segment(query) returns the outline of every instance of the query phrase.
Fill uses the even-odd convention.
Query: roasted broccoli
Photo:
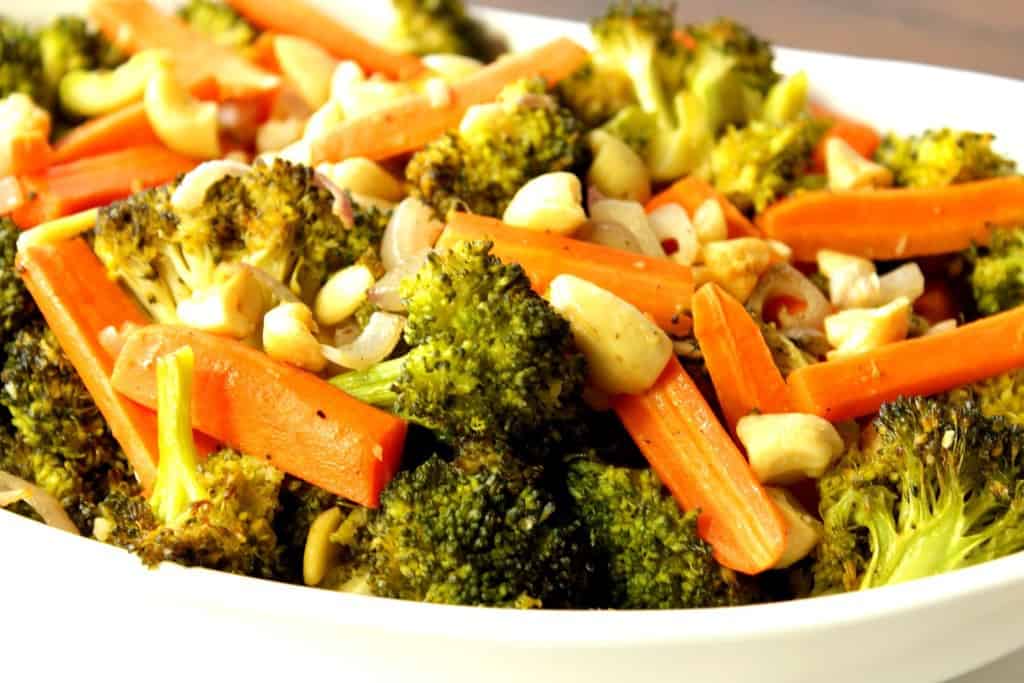
[[[849,451],[819,483],[824,533],[814,570],[816,593],[863,589],[890,585],[980,563],[1024,549],[1024,472],[1020,452],[1024,437],[1020,427],[1001,417],[986,417],[973,401],[952,401],[943,397],[901,399],[883,406],[864,447]]]
[[[1024,227],[993,230],[989,247],[975,247],[968,250],[966,260],[971,265],[970,280],[972,294],[977,312],[982,315],[990,315],[1013,308],[1024,302]]]
[[[555,99],[546,95],[543,81],[535,80],[511,85],[502,92],[497,103],[473,108],[467,114],[458,130],[449,132],[414,155],[406,168],[406,177],[413,195],[420,198],[443,217],[453,210],[467,210],[478,214],[500,217],[516,192],[530,179],[546,173],[573,169],[581,163],[585,150],[582,125],[568,110],[559,106]]]
[[[712,152],[710,171],[715,187],[746,213],[760,212],[775,200],[799,188],[808,171],[814,146],[824,132],[823,124],[810,118],[803,117],[782,125],[774,125],[759,121],[751,122],[746,128],[730,128],[717,144]]]
[[[59,16],[39,31],[38,40],[43,75],[48,88],[52,92],[56,92],[62,78],[71,71],[80,70],[113,69],[128,58],[100,33],[90,28],[82,18],[73,16]]]
[[[697,514],[683,512],[652,470],[645,468],[636,469],[606,464],[587,457],[579,457],[568,464],[567,483],[575,514],[589,536],[603,603],[600,607],[626,609],[674,609],[734,605],[749,602],[752,595],[731,571],[720,566],[713,558],[711,547],[697,536]]]
[[[991,417],[1002,417],[1012,422],[1024,425],[1024,371],[1016,370],[958,388],[950,393],[951,400],[962,403],[968,401],[974,402],[984,415]]]
[[[397,17],[392,32],[391,41],[397,49],[421,55],[434,54],[459,54],[487,62],[496,57],[502,50],[501,43],[490,36],[482,24],[470,16],[462,0],[392,0]]]
[[[47,89],[43,71],[38,41],[34,33],[27,27],[9,19],[0,19],[0,98],[18,92],[31,96],[36,103],[44,107],[49,107],[52,102],[52,92]]]
[[[780,79],[780,74],[774,70],[774,55],[770,43],[754,34],[746,27],[731,19],[721,17],[705,23],[687,27],[686,33],[694,40],[698,52],[703,49],[716,50],[733,61],[736,75],[755,92],[765,95]]]
[[[588,129],[597,127],[605,123],[626,107],[637,104],[632,83],[625,71],[618,65],[610,65],[593,58],[568,77],[559,83],[557,91],[562,101]]]
[[[902,137],[891,133],[884,138],[876,153],[875,160],[893,170],[896,186],[937,187],[1012,174],[1016,172],[1016,163],[1000,155],[991,148],[995,137],[991,134],[942,129],[938,130],[928,130],[917,136]]]
[[[438,432],[442,439],[488,438],[503,442],[526,437],[551,421],[567,417],[581,390],[585,363],[576,350],[569,326],[532,288],[520,265],[506,265],[490,254],[489,242],[461,242],[446,254],[432,254],[417,274],[401,283],[409,314],[404,340],[413,348],[407,355],[364,370],[341,375],[333,381],[343,390],[364,401],[393,409],[396,413]]]
[[[219,0],[190,0],[178,10],[178,15],[193,28],[209,36],[220,45],[231,48],[242,48],[252,43],[258,35],[257,29],[236,12],[231,6]]]
[[[96,504],[106,497],[113,487],[124,484],[130,488],[133,481],[131,470],[98,409],[50,330],[39,320],[21,329],[7,346],[7,359],[0,377],[3,384],[0,402],[10,413],[13,432],[11,444],[0,457],[0,467],[36,483],[60,500],[73,520],[85,534],[90,532]]]
[[[4,348],[14,335],[19,330],[37,315],[37,309],[16,269],[15,262],[17,251],[17,241],[20,231],[9,217],[0,217],[0,363],[4,356]]]
[[[338,270],[357,261],[368,250],[378,246],[388,219],[386,212],[337,199],[319,183],[313,169],[276,159],[273,163],[257,162],[247,174],[222,178],[208,190],[203,204],[190,212],[176,211],[170,201],[174,185],[147,190],[101,210],[94,233],[94,249],[112,275],[120,279],[159,323],[178,323],[177,307],[180,302],[212,286],[217,265],[224,263],[247,263],[287,285],[306,302],[310,302],[328,277]],[[335,210],[341,204],[346,211]]]

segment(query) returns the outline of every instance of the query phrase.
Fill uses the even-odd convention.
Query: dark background
[[[733,17],[750,25],[756,32],[781,45],[864,56],[899,59],[976,70],[1024,79],[1024,0],[681,0],[677,3],[679,17],[686,21],[699,21],[721,15]],[[603,12],[608,0],[484,0],[478,4],[582,20]]]

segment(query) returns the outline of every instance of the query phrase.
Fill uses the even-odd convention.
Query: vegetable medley
[[[924,130],[908,136],[884,133],[815,102],[807,75],[777,73],[770,44],[733,20],[680,24],[671,6],[619,1],[592,22],[592,51],[565,38],[513,55],[457,1],[396,0],[394,29],[371,40],[301,0],[191,0],[172,16],[141,0],[94,0],[87,17],[60,17],[41,27],[0,20],[0,507],[132,551],[149,567],[166,561],[348,592],[438,603],[529,608],[692,608],[748,604],[880,587],[960,568],[1024,550],[1024,180],[987,131]]]

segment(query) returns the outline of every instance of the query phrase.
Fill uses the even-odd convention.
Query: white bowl
[[[101,678],[225,680],[291,679],[303,674],[348,681],[573,681],[604,682],[682,680],[700,683],[748,681],[836,683],[940,681],[967,672],[1024,645],[1024,554],[909,584],[867,592],[779,604],[725,609],[649,612],[523,612],[426,605],[332,593],[174,566],[148,571],[123,551],[55,531],[0,510],[0,679],[13,680],[28,670],[48,681],[61,671],[89,680]],[[818,98],[884,128],[911,132],[934,125],[995,131],[1002,151],[1024,161],[1024,82],[941,68],[779,49],[780,71],[807,70]],[[565,34],[587,41],[584,25],[487,10],[482,14],[521,48]],[[60,0],[37,4],[0,1],[1,13],[42,19],[58,11],[82,11],[85,2]],[[370,32],[382,22],[381,2],[322,1]],[[1004,668],[994,680],[1011,680]]]

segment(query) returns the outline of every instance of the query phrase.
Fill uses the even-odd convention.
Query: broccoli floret
[[[1024,371],[1016,370],[961,387],[949,393],[952,401],[961,403],[969,401],[974,402],[984,415],[991,417],[1002,417],[1014,423],[1024,425]]]
[[[1013,308],[1024,302],[1024,227],[993,230],[988,248],[972,248],[966,253],[967,261],[971,264],[970,285],[977,312],[982,315],[990,315]]]
[[[584,156],[583,126],[570,112],[544,93],[543,80],[515,83],[504,90],[496,103],[471,110],[458,130],[449,132],[414,155],[407,166],[406,175],[412,194],[431,206],[442,217],[454,210],[466,210],[483,215],[500,217],[516,192],[530,179],[546,173],[573,169],[579,165]]]
[[[977,564],[1024,549],[1024,473],[1021,468],[1020,449],[1024,435],[1021,428],[1000,417],[986,417],[972,401],[956,402],[941,398],[900,399],[882,407],[865,447],[849,451],[819,483],[824,534],[815,565],[815,591],[820,593],[871,588],[903,582]]]
[[[740,79],[755,91],[764,95],[781,79],[780,74],[774,70],[774,55],[769,42],[754,34],[745,26],[731,19],[719,18],[705,23],[688,27],[687,32],[694,40],[698,51],[705,49],[717,50],[735,62],[735,70]]]
[[[434,457],[412,470],[400,473],[381,495],[381,509],[370,517],[367,529],[369,537],[368,582],[371,593],[382,596],[452,604],[515,607],[567,607],[581,604],[589,575],[585,562],[587,554],[575,525],[562,519],[554,500],[536,480],[536,474],[523,468],[515,457],[496,455],[500,465],[489,459],[468,472],[460,466],[459,458],[453,464]]]
[[[799,118],[789,123],[776,125],[758,121],[751,122],[746,128],[730,128],[712,151],[710,170],[715,187],[742,210],[749,214],[762,211],[775,200],[797,189],[808,172],[814,147],[824,132],[823,124],[810,118]]]
[[[0,378],[3,384],[0,402],[10,413],[13,432],[0,458],[0,467],[37,484],[57,498],[83,533],[90,533],[96,505],[105,498],[114,486],[134,486],[131,469],[92,399],[51,332],[39,319],[20,329],[7,346],[7,358]]]
[[[396,17],[391,39],[396,49],[420,55],[435,54],[459,54],[487,62],[498,56],[503,50],[502,44],[489,35],[484,25],[470,16],[463,0],[393,0]]]
[[[0,19],[0,99],[16,92],[28,95],[39,105],[48,108],[52,103],[53,94],[47,87],[44,76],[39,46],[36,35],[26,26],[9,19]]]
[[[636,469],[605,464],[589,458],[578,458],[569,463],[567,481],[575,512],[588,534],[595,553],[594,563],[604,584],[601,594],[606,602],[602,607],[625,609],[672,609],[734,605],[749,602],[750,596],[733,572],[720,566],[712,556],[712,548],[697,535],[697,514],[683,512],[665,489],[655,473],[648,468]]]
[[[94,249],[113,277],[119,278],[159,323],[176,324],[178,303],[212,286],[217,266],[224,263],[245,263],[258,268],[289,287],[308,304],[331,274],[361,258],[369,250],[377,249],[388,219],[387,212],[340,201],[352,211],[335,211],[336,199],[320,184],[313,169],[281,160],[270,163],[257,162],[247,174],[225,177],[210,187],[202,205],[192,211],[177,212],[169,201],[175,185],[151,189],[101,209],[94,233]]]
[[[229,5],[219,0],[188,0],[190,1],[178,10],[178,14],[193,28],[207,35],[220,45],[231,48],[242,48],[252,43],[257,37],[259,33],[256,28],[240,15]]]
[[[43,75],[48,89],[55,93],[63,76],[72,71],[81,70],[114,69],[128,58],[100,33],[90,28],[83,18],[73,16],[60,16],[39,31],[38,41]]]
[[[558,92],[563,102],[587,128],[594,128],[605,123],[625,108],[636,104],[632,82],[619,65],[608,65],[593,58],[575,72],[558,84]]]
[[[917,136],[903,137],[891,134],[884,138],[876,153],[876,160],[893,171],[896,184],[900,186],[923,187],[937,187],[1013,174],[1017,171],[1015,162],[996,153],[991,146],[995,136],[991,134],[942,129],[938,130],[928,130]]]
[[[3,357],[3,349],[16,333],[30,321],[38,316],[38,311],[33,301],[16,269],[17,241],[20,231],[8,216],[0,217],[0,362]]]
[[[445,441],[484,437],[504,442],[528,436],[552,421],[567,417],[582,388],[584,365],[582,356],[576,351],[568,323],[531,289],[529,280],[520,266],[504,264],[490,254],[490,242],[461,242],[446,254],[432,254],[416,275],[403,281],[401,289],[409,312],[404,339],[413,349],[404,357],[386,361],[367,370],[340,375],[334,383],[360,400],[393,409],[396,413],[436,431]]]

